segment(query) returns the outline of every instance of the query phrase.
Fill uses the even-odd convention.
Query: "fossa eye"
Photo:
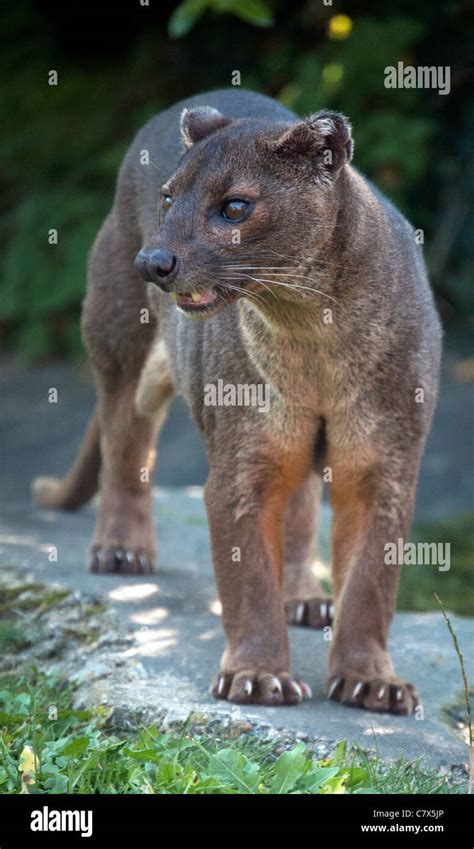
[[[173,198],[168,194],[164,194],[162,197],[161,204],[163,212],[164,213],[166,213],[172,205],[173,203]]]
[[[222,216],[228,221],[235,223],[244,220],[249,207],[249,203],[243,200],[237,199],[231,199],[225,203],[222,209]]]

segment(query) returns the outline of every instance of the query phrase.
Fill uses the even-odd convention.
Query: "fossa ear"
[[[353,152],[353,142],[350,124],[344,116],[335,112],[323,111],[309,116],[306,120],[296,123],[283,132],[280,137],[267,142],[267,150],[285,164],[298,170],[303,171],[322,181],[327,182],[335,179],[345,164],[350,162]]]
[[[223,115],[218,110],[208,106],[202,106],[189,109],[184,109],[181,114],[180,123],[181,136],[186,149],[190,148],[195,144],[220,129],[230,124],[231,120]]]

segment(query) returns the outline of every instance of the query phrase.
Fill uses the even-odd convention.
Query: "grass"
[[[7,619],[0,621],[0,652],[2,655],[8,652],[12,652],[19,651],[31,644],[31,632],[23,621],[19,621],[13,622]]]
[[[454,613],[467,616],[474,616],[474,595],[469,591],[472,581],[472,565],[474,561],[474,514],[466,513],[460,516],[434,522],[416,523],[413,527],[410,539],[414,542],[438,542],[451,544],[451,567],[449,571],[439,572],[436,566],[431,565],[402,567],[401,578],[397,606],[398,610],[417,611],[427,611],[440,610],[435,598],[435,593],[441,597],[446,608]]]
[[[39,612],[44,612],[49,609],[53,608],[59,603],[69,596],[70,590],[52,590],[49,592],[44,592],[42,585],[26,585],[26,586],[14,589],[15,598],[8,597],[8,591],[3,590],[0,594],[0,600],[4,593],[7,597],[5,601],[0,601],[0,615],[5,615],[10,613],[12,609],[29,611],[35,609]],[[30,587],[34,587],[34,593],[39,592],[39,595],[34,595]],[[19,597],[27,593],[26,597]]]
[[[474,780],[474,743],[472,719],[470,691],[465,667],[464,658],[457,636],[453,628],[449,617],[442,601],[436,593],[435,597],[440,607],[453,643],[454,648],[459,662],[463,683],[463,691],[466,710],[468,734],[469,756],[469,771],[468,794],[472,795]]]
[[[349,752],[344,742],[339,743],[333,755],[325,760],[315,760],[302,742],[282,753],[276,753],[274,746],[258,741],[251,733],[230,742],[215,737],[191,736],[186,725],[180,733],[163,733],[155,726],[137,726],[133,732],[121,732],[112,726],[109,711],[102,706],[92,710],[76,710],[72,708],[74,691],[68,683],[33,668],[25,671],[3,674],[0,679],[0,793],[107,793],[227,794],[246,793],[255,794],[428,793],[433,794],[462,792],[462,785],[450,782],[436,770],[423,766],[421,760],[409,761],[401,759],[389,765],[361,749]]]
[[[184,730],[165,733],[155,726],[146,727],[138,722],[132,730],[114,727],[111,711],[100,706],[92,710],[74,710],[74,688],[66,681],[32,665],[30,648],[48,639],[50,611],[55,608],[65,640],[94,640],[100,635],[100,622],[91,618],[101,607],[95,602],[82,607],[80,625],[67,592],[21,579],[14,571],[5,573],[0,584],[0,654],[4,656],[4,669],[14,669],[0,674],[0,793],[82,793],[252,794],[297,793],[301,794],[382,793],[432,794],[464,792],[466,781],[425,766],[422,758],[410,762],[401,756],[396,762],[386,763],[375,754],[356,747],[350,751],[342,740],[331,757],[316,761],[310,748],[301,742],[286,751],[287,739],[280,739],[272,744],[260,740],[252,733],[227,739],[213,728],[207,737],[191,716]]]
[[[439,571],[436,565],[404,565],[401,569],[401,576],[397,604],[397,610],[417,612],[440,611],[435,598],[435,592],[442,598],[447,609],[458,615],[474,616],[474,595],[470,590],[472,583],[472,569],[474,561],[474,512],[470,511],[453,517],[429,522],[415,522],[411,530],[410,543],[450,543],[450,552],[451,562],[449,571]],[[318,541],[317,552],[324,562],[318,569],[316,573],[325,590],[331,592],[330,569],[326,564],[331,560],[331,539],[330,528],[323,524]]]

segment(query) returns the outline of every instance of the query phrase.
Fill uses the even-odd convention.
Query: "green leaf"
[[[63,709],[58,712],[58,721],[71,718],[75,719],[79,721],[87,721],[93,718],[94,714],[93,711],[86,710]]]
[[[345,758],[346,752],[346,741],[342,740],[338,744],[332,757],[324,762],[329,766],[338,766],[342,764]]]
[[[340,772],[340,774],[330,779],[325,784],[322,790],[322,794],[345,794],[345,785],[347,778],[347,772]]]
[[[202,15],[208,6],[208,0],[185,0],[175,9],[170,18],[168,24],[168,33],[173,38],[179,38],[187,34]]]
[[[368,780],[368,773],[366,769],[362,767],[352,766],[344,769],[348,776],[347,781],[348,786],[352,789],[355,785],[359,784]]]
[[[306,775],[304,779],[304,789],[310,793],[316,793],[327,784],[330,779],[335,778],[339,772],[339,767],[321,767],[313,770]]]
[[[230,7],[230,11],[238,17],[256,26],[263,27],[268,27],[272,25],[274,20],[271,10],[263,0],[234,0]]]
[[[210,757],[208,771],[212,776],[221,780],[223,784],[227,785],[242,793],[254,793],[259,782],[260,769],[259,765],[249,760],[244,754],[230,748],[221,750]]]
[[[154,763],[155,764],[162,764],[163,758],[156,753],[153,749],[146,749],[136,750],[128,748],[123,748],[123,754],[135,760]]]
[[[45,788],[51,793],[64,794],[68,792],[68,780],[66,775],[57,774],[47,779],[44,783]]]
[[[0,711],[0,726],[11,726],[15,727],[25,719],[24,715],[20,714],[16,714]]]
[[[309,761],[305,754],[305,748],[303,744],[299,742],[292,750],[282,753],[274,764],[274,772],[275,774],[270,786],[270,792],[277,794],[286,793],[293,789],[297,782],[305,772],[308,766]]]
[[[75,739],[68,744],[59,752],[59,756],[66,757],[80,757],[87,748],[89,744],[89,737],[83,736]]]

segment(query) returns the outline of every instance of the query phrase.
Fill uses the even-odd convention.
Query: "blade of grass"
[[[446,610],[442,601],[438,594],[434,592],[434,596],[440,606],[444,618],[451,636],[460,665],[463,682],[467,714],[469,742],[469,770],[468,793],[473,794],[474,776],[474,748],[470,697],[467,676],[464,663],[464,657],[457,638]]]

